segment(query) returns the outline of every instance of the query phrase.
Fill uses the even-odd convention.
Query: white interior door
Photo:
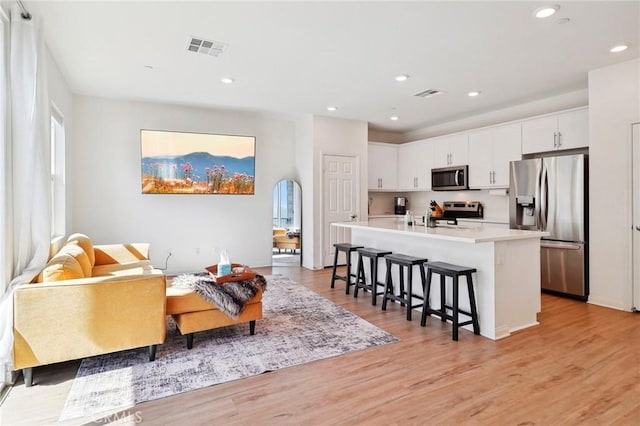
[[[640,123],[636,123],[632,127],[633,177],[632,191],[633,213],[633,222],[632,226],[633,240],[632,260],[633,268],[633,296],[632,307],[636,310],[640,310]]]
[[[357,188],[359,176],[356,157],[325,155],[323,159],[323,256],[324,266],[331,266],[333,262],[334,250],[333,244],[337,242],[350,242],[350,236],[347,229],[330,226],[332,223],[358,220],[359,214],[359,198]]]

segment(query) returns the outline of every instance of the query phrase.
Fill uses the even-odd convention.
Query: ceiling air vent
[[[200,37],[196,37],[192,36],[189,41],[188,45],[187,50],[195,53],[199,53],[211,56],[218,57],[222,54],[227,44],[223,42],[206,40]]]
[[[438,90],[432,89],[428,89],[421,92],[415,94],[414,96],[418,97],[427,98],[438,95],[443,93],[443,92]]]

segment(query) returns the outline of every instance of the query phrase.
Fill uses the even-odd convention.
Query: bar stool
[[[473,325],[474,334],[479,335],[480,333],[472,276],[476,269],[442,262],[425,262],[423,267],[428,268],[422,309],[421,326],[426,326],[426,315],[435,315],[440,317],[442,322],[446,322],[446,320],[451,320],[453,325],[452,334],[452,340],[458,341],[458,328],[469,324]],[[433,272],[440,275],[440,310],[432,309],[429,304],[429,297],[431,286],[431,280]],[[459,309],[459,279],[460,275],[466,277],[467,286],[471,311],[469,312]],[[446,305],[446,277],[451,277],[453,281],[453,300],[452,305]],[[463,314],[471,318],[469,321],[459,322],[459,314]],[[447,314],[447,309],[451,310],[452,314]]]
[[[358,256],[358,260],[354,293],[354,298],[358,298],[358,292],[360,288],[371,291],[372,301],[372,305],[376,306],[377,296],[384,294],[384,292],[377,292],[378,286],[385,286],[385,283],[378,282],[378,259],[392,253],[391,251],[381,250],[373,248],[361,248],[357,250]],[[364,257],[369,258],[370,285],[366,283],[366,279],[363,262]]]
[[[412,309],[422,306],[422,304],[412,305],[412,298],[424,299],[423,297],[413,294],[412,277],[413,266],[420,266],[427,261],[427,259],[400,254],[391,254],[385,256],[387,267],[385,283],[385,289],[383,297],[382,310],[386,310],[387,301],[390,299],[401,303],[401,307],[406,305],[407,311],[407,320],[412,320]],[[399,269],[399,295],[393,294],[392,269],[392,265],[398,265]],[[425,277],[424,268],[419,267],[423,289],[425,285]],[[407,267],[407,290],[404,289],[404,267]]]
[[[351,273],[351,254],[357,250],[365,246],[359,245],[355,245],[348,243],[335,243],[334,245],[335,251],[331,284],[331,288],[335,288],[335,280],[341,280],[345,281],[346,285],[346,294],[349,294],[349,290],[351,285],[356,285],[351,281],[351,277],[355,277],[357,276]],[[344,252],[346,256],[346,268],[345,275],[343,276],[337,274],[337,268],[338,256],[339,252]]]

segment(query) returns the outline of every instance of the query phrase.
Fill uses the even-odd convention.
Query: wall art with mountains
[[[254,194],[255,166],[255,138],[251,137],[141,130],[142,150],[141,170],[142,176],[142,194]]]

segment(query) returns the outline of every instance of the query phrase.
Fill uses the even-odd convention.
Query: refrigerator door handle
[[[537,160],[540,161],[540,166],[536,168],[536,176],[535,195],[534,193],[535,199],[534,211],[535,217],[535,226],[537,230],[541,230],[541,202],[540,204],[541,194],[542,164],[541,160]]]
[[[543,161],[542,168],[540,184],[541,187],[540,192],[540,230],[545,231],[547,230],[548,208],[547,201],[548,203],[548,172],[546,166]]]

